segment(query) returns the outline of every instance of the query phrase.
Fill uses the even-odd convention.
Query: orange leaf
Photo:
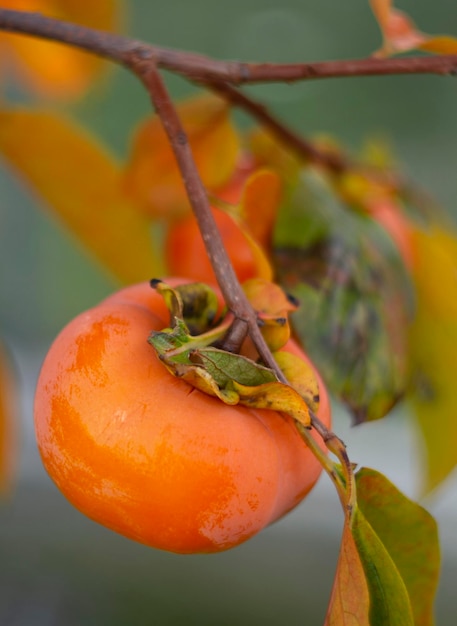
[[[9,56],[15,70],[34,92],[42,96],[57,98],[72,98],[83,94],[105,65],[104,61],[97,57],[54,42],[42,41],[20,35],[0,34],[0,52],[2,56]],[[2,8],[37,12],[56,18],[98,29],[112,31],[119,30],[120,16],[116,0],[99,0],[95,2],[81,2],[77,0],[3,0]]]
[[[377,51],[374,56],[381,57],[389,56],[394,54],[418,49],[437,54],[457,54],[457,39],[446,35],[438,36],[431,36],[424,33],[417,28],[413,20],[405,13],[392,7],[392,0],[370,0],[370,4],[382,32],[384,41],[382,48]]]
[[[275,220],[281,197],[282,185],[278,174],[270,170],[265,169],[261,169],[252,174],[246,182],[243,194],[241,212],[250,232],[259,244],[265,249],[271,248],[271,238]]]
[[[371,0],[370,4],[381,29],[384,41],[382,48],[375,53],[375,56],[382,57],[391,55],[400,52],[408,51],[418,47],[425,41],[426,37],[423,33],[419,31],[411,18],[405,13],[392,7],[391,0]]]
[[[325,626],[369,626],[369,594],[365,574],[357,548],[349,525],[346,520],[344,528],[341,547],[334,584],[325,623]]]
[[[12,373],[4,351],[0,344],[0,496],[4,495],[7,491],[11,483],[12,476],[14,469],[14,460],[16,449],[15,443],[16,427],[16,408],[14,382]]]
[[[0,151],[23,179],[28,183],[52,211],[117,279],[126,283],[148,279],[152,275],[160,275],[162,268],[159,258],[153,249],[149,221],[131,206],[120,191],[120,170],[112,157],[89,135],[79,126],[60,115],[44,112],[8,109],[2,109],[0,113]]]
[[[182,179],[173,153],[161,124],[157,116],[153,116],[141,124],[134,138],[130,157],[125,172],[125,189],[147,215],[171,217],[190,211]],[[211,95],[205,95],[184,101],[178,107],[178,112],[188,137],[201,178],[208,189],[214,191],[228,182],[235,167],[239,149],[238,135],[230,120],[228,105],[221,99]]]

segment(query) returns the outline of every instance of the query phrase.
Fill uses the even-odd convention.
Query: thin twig
[[[149,92],[153,105],[161,121],[175,155],[192,209],[199,225],[200,231],[218,283],[227,306],[238,320],[245,322],[254,345],[265,364],[274,370],[279,380],[284,380],[284,376],[278,367],[258,327],[257,317],[241,287],[227,253],[212,213],[206,191],[201,179],[185,132],[171,98],[157,68],[151,65],[145,73],[140,73],[139,77]]]
[[[279,141],[292,150],[301,158],[308,160],[317,165],[321,165],[335,173],[341,173],[349,169],[352,164],[340,154],[319,149],[316,145],[299,135],[272,114],[265,105],[255,100],[230,84],[217,82],[219,83],[207,83],[207,86],[220,95],[234,106],[238,107],[248,113],[275,136]]]
[[[132,68],[145,63],[155,63],[157,67],[179,73],[191,81],[202,82],[219,82],[237,85],[252,83],[279,82],[293,82],[338,77],[373,76],[401,74],[419,74],[428,73],[442,75],[457,74],[457,55],[425,56],[378,59],[374,58],[308,63],[277,64],[265,63],[248,63],[228,61],[220,61],[198,54],[153,45],[137,40],[51,18],[37,13],[0,9],[0,30],[25,34],[68,44],[93,53]]]

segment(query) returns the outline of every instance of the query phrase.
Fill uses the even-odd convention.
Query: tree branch
[[[208,87],[219,94],[232,105],[240,108],[249,114],[272,133],[279,141],[295,152],[298,156],[315,164],[320,165],[335,173],[342,173],[352,166],[341,154],[320,149],[311,142],[299,135],[272,114],[265,105],[256,101],[238,89],[226,83],[217,83],[207,83]]]
[[[187,137],[176,110],[158,70],[154,65],[150,65],[146,72],[140,72],[139,76],[149,93],[154,107],[162,123],[176,158],[193,212],[197,220],[203,240],[225,302],[237,319],[236,327],[240,344],[248,332],[260,356],[266,365],[274,370],[279,380],[285,380],[261,334],[258,326],[257,317],[241,287],[227,253],[212,213],[206,191],[199,175]],[[240,334],[240,321],[246,328]]]
[[[127,67],[136,68],[145,63],[154,62],[157,67],[179,73],[191,81],[202,82],[221,82],[235,85],[265,82],[293,82],[336,77],[369,76],[428,73],[442,75],[457,74],[457,55],[408,57],[383,59],[373,58],[312,63],[277,64],[263,63],[251,63],[218,61],[202,55],[148,44],[144,42],[55,19],[36,13],[17,11],[0,8],[0,30],[30,35],[71,45],[119,63]]]

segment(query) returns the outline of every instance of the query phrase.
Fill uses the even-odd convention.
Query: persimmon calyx
[[[158,291],[164,299],[171,316],[171,325],[174,326],[173,320],[183,320],[191,335],[200,335],[215,326],[218,309],[218,300],[214,291],[207,285],[200,282],[184,284],[177,287],[173,288],[163,281],[159,279],[152,279],[150,282],[152,288]]]
[[[298,303],[286,294],[279,285],[262,278],[254,278],[244,282],[242,286],[244,291],[257,315],[258,323],[264,338],[270,350],[277,351],[286,344],[290,337],[291,332],[288,317],[289,313],[295,311],[298,307]]]
[[[184,380],[194,387],[231,405],[239,404],[250,407],[265,408],[286,413],[306,427],[310,427],[311,419],[306,399],[296,389],[279,381],[274,371],[241,354],[235,354],[211,345],[220,340],[227,331],[232,320],[223,319],[219,326],[210,329],[200,335],[194,335],[190,333],[186,311],[190,311],[193,318],[197,319],[201,328],[210,326],[215,316],[214,306],[207,307],[207,301],[212,302],[212,296],[201,296],[200,289],[206,294],[209,287],[194,283],[186,292],[185,297],[189,296],[185,307],[181,287],[173,288],[160,281],[152,281],[151,285],[162,294],[170,311],[171,327],[152,332],[148,340],[161,361],[171,374]],[[211,320],[207,319],[207,325],[203,322],[210,311]]]

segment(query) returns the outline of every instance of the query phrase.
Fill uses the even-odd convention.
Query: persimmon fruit
[[[71,321],[55,340],[44,361],[37,385],[34,413],[37,442],[44,465],[50,476],[69,501],[90,518],[128,537],[153,547],[179,553],[218,552],[240,544],[296,506],[314,486],[321,472],[321,466],[301,438],[291,419],[277,412],[228,405],[195,389],[166,370],[147,341],[150,332],[168,326],[169,314],[161,296],[146,283],[125,288]],[[330,407],[324,385],[320,382],[319,418],[329,427]],[[285,349],[306,358],[296,344],[289,342]],[[166,279],[171,285],[189,281]]]

